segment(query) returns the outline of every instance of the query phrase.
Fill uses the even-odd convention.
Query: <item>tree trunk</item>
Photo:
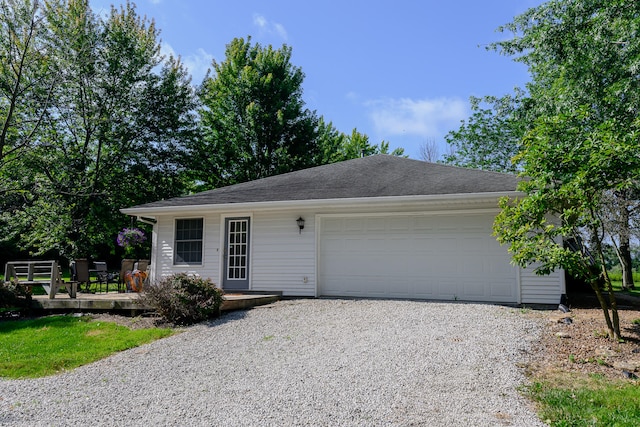
[[[622,339],[620,331],[619,317],[617,309],[617,304],[615,296],[607,270],[602,247],[602,242],[596,236],[595,240],[596,233],[592,233],[592,238],[594,242],[597,255],[600,265],[600,271],[597,276],[599,280],[592,281],[590,282],[595,291],[604,313],[608,329],[609,338],[614,339],[618,341]],[[608,295],[608,304],[604,297],[600,288],[600,283],[604,283],[604,287]],[[611,317],[609,313],[609,308],[611,311]]]
[[[595,293],[602,310],[607,325],[609,338],[613,338],[615,335],[614,326],[609,312],[609,308],[607,302],[602,293],[599,283],[597,282],[591,282],[590,284]]]
[[[630,243],[628,235],[625,240],[622,235],[620,236],[619,257],[622,269],[622,288],[626,290],[627,289],[635,289],[634,283],[633,274],[632,258],[630,248]]]
[[[618,233],[619,245],[616,250],[622,269],[622,288],[626,290],[629,289],[634,289],[631,252],[630,251],[630,243],[631,227],[630,222],[631,218],[630,205],[630,192],[622,190],[615,193],[617,198],[620,202],[618,211]]]
[[[602,270],[605,283],[605,287],[608,293],[609,299],[609,305],[611,310],[612,318],[612,328],[613,334],[611,334],[611,329],[609,336],[619,342],[622,338],[620,330],[620,325],[618,312],[617,307],[617,303],[613,289],[607,272],[605,267],[603,266]]]

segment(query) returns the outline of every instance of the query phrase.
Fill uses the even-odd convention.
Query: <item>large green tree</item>
[[[445,141],[449,144],[451,153],[444,156],[444,163],[465,167],[502,172],[516,172],[520,166],[513,160],[520,148],[520,142],[526,130],[527,124],[526,110],[527,100],[523,91],[517,90],[514,95],[507,95],[500,98],[488,96],[482,98],[472,97],[470,101],[473,114],[467,120],[463,120],[459,129],[451,131],[445,136]]]
[[[404,154],[404,148],[396,148],[390,152],[389,142],[382,141],[377,145],[371,144],[367,135],[359,132],[354,128],[350,136],[337,130],[331,122],[326,122],[324,117],[320,117],[318,124],[318,135],[317,139],[318,149],[318,157],[314,163],[319,165],[338,162],[365,156],[380,154],[388,154],[400,156]]]
[[[109,16],[103,19],[93,13],[86,0],[51,0],[41,8],[52,43],[50,53],[57,66],[57,79],[40,126],[37,139],[28,151],[4,168],[5,179],[22,181],[20,196],[10,205],[3,206],[4,233],[37,254],[53,250],[68,257],[93,256],[113,248],[117,231],[130,222],[118,212],[121,207],[180,194],[184,188],[180,160],[184,142],[193,137],[195,98],[188,75],[178,60],[161,57],[157,30],[154,23],[138,16],[132,3],[111,10]]]
[[[292,49],[284,44],[280,49],[253,44],[250,38],[237,38],[227,45],[225,61],[213,63],[213,75],[204,79],[201,90],[201,100],[204,107],[200,110],[202,137],[192,148],[191,154],[194,177],[205,189],[257,179],[312,166],[318,155],[316,114],[306,108],[302,96],[303,71],[291,63]]]
[[[526,198],[501,201],[503,210],[497,219],[495,229],[500,241],[509,244],[514,260],[521,265],[535,265],[538,272],[547,273],[557,268],[562,268],[590,283],[599,299],[611,338],[621,338],[616,301],[607,272],[603,254],[605,234],[602,212],[604,194],[609,191],[624,191],[635,186],[640,172],[639,116],[640,108],[640,80],[638,76],[640,52],[640,2],[620,0],[553,0],[523,13],[502,29],[514,33],[514,38],[496,43],[494,47],[528,66],[533,80],[528,86],[531,114],[535,119],[525,136],[518,159],[523,164],[523,174],[528,178],[522,182],[519,188],[527,194]]]
[[[38,0],[0,0],[0,171],[6,162],[21,155],[33,144],[37,137],[37,132],[49,105],[53,89],[58,81],[57,68],[51,54],[51,39],[46,27],[46,18]],[[7,192],[10,182],[4,181],[0,187],[0,194]]]

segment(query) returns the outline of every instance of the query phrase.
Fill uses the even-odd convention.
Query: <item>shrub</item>
[[[0,315],[4,315],[6,313],[23,313],[29,311],[31,303],[31,295],[26,286],[16,280],[8,282],[0,281]]]
[[[178,273],[164,278],[154,285],[146,287],[141,297],[141,302],[153,308],[161,317],[170,322],[181,325],[187,325],[213,318],[218,316],[224,293],[209,279],[191,276],[185,273]]]

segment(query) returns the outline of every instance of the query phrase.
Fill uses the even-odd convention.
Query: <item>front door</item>
[[[225,244],[224,255],[223,290],[249,290],[249,256],[250,218],[245,217],[239,218],[225,218]]]

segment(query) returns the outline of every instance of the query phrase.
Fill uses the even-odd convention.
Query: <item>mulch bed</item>
[[[527,368],[533,378],[550,380],[561,379],[567,375],[575,377],[589,377],[595,375],[603,378],[636,381],[640,373],[640,325],[635,325],[634,320],[640,319],[640,301],[629,298],[618,298],[618,311],[623,342],[617,342],[608,338],[604,314],[595,298],[587,294],[576,294],[569,297],[570,312],[565,313],[560,310],[549,312],[533,312],[532,316],[545,316],[546,324],[537,347]]]

